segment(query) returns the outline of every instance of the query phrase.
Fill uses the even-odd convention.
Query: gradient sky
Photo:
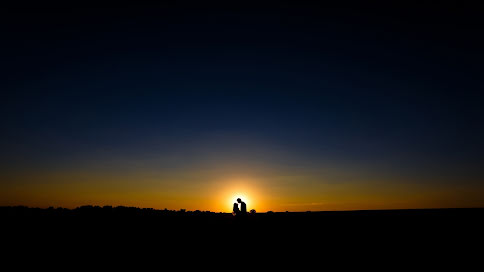
[[[118,205],[175,209],[229,211],[236,195],[246,198],[249,209],[283,211],[463,207],[484,207],[484,101],[482,9],[471,7],[420,5],[331,6],[291,5],[279,2],[273,5],[253,7],[164,5],[109,9],[42,7],[3,10],[1,18],[0,147],[0,205],[57,206],[72,208],[82,205]]]

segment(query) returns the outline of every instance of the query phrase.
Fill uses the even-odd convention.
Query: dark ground
[[[259,213],[240,220],[229,214],[144,210],[133,208],[84,208],[72,210],[56,209],[38,209],[2,207],[0,211],[2,230],[2,265],[20,271],[78,270],[85,271],[144,271],[226,270],[269,271],[381,270],[473,271],[482,264],[483,227],[484,209],[393,210],[385,211],[320,212],[300,213]]]
[[[21,207],[1,207],[0,211],[3,224],[4,246],[15,252],[42,254],[54,256],[86,254],[94,258],[102,256],[136,256],[152,260],[153,254],[158,256],[194,256],[228,260],[242,254],[246,258],[268,258],[274,254],[292,259],[298,256],[306,258],[327,258],[331,255],[346,256],[388,256],[399,257],[413,255],[408,261],[421,257],[427,260],[436,253],[441,261],[449,256],[455,260],[457,254],[464,253],[469,258],[480,261],[482,250],[484,208],[470,209],[393,210],[365,211],[282,213],[260,213],[241,218],[235,218],[230,214],[202,212],[180,212],[131,208],[103,208],[85,207],[72,210],[62,209],[36,209]]]

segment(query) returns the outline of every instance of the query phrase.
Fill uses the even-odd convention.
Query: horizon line
[[[133,208],[141,210],[163,211],[178,212],[195,212],[214,213],[231,214],[231,212],[214,211],[206,210],[187,210],[182,208],[177,210],[170,209],[164,208],[165,209],[160,209],[148,207],[141,207],[131,206],[117,205],[119,206],[105,205],[101,206],[97,205],[86,205],[78,206],[74,208],[65,208],[60,206],[56,207],[52,206],[46,208],[26,206],[24,205],[15,205],[13,206],[0,206],[0,209],[5,208],[26,208],[30,209],[53,210],[61,209],[66,210],[74,210],[84,208],[99,208],[103,209],[124,208]],[[315,212],[313,213],[324,212],[348,212],[371,211],[398,211],[421,210],[452,210],[461,209],[459,210],[468,209],[484,209],[484,207],[448,207],[444,208],[440,207],[438,208],[409,208],[387,209],[363,209],[341,210],[314,210],[292,211],[275,211],[255,212],[258,213],[308,213]]]

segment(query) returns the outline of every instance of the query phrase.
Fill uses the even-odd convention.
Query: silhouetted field
[[[52,208],[46,209],[21,207],[0,207],[0,214],[4,221],[4,225],[14,230],[34,228],[43,228],[48,231],[53,227],[57,228],[64,227],[62,231],[78,231],[89,232],[108,228],[112,231],[128,229],[137,230],[174,230],[180,232],[187,230],[191,232],[199,230],[208,231],[212,230],[229,232],[236,228],[243,228],[244,232],[259,231],[269,231],[273,233],[283,232],[287,234],[296,234],[301,231],[301,235],[307,233],[313,234],[325,229],[339,232],[349,230],[356,232],[363,230],[374,232],[378,230],[382,232],[400,231],[415,232],[428,230],[439,231],[450,231],[454,229],[465,229],[469,231],[483,226],[484,208],[466,209],[433,209],[338,211],[304,212],[276,212],[249,214],[243,218],[237,218],[229,213],[217,213],[205,211],[184,211],[160,210],[131,207],[110,207],[85,206],[74,209]]]
[[[477,253],[472,246],[482,244],[484,209],[448,209],[357,211],[325,212],[283,212],[250,214],[245,218],[236,218],[231,214],[223,213],[158,210],[127,207],[94,207],[88,206],[75,209],[41,209],[21,207],[0,207],[0,214],[8,247],[20,250],[27,248],[36,252],[50,252],[50,250],[69,252],[84,250],[98,254],[111,254],[115,252],[135,252],[139,250],[145,252],[150,248],[149,255],[162,251],[168,251],[173,254],[230,255],[233,250],[250,250],[251,254],[263,256],[270,253],[310,256],[325,254],[396,254],[403,251],[423,255],[438,252],[463,251],[467,254]]]

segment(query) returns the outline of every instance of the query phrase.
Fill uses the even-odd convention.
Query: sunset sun
[[[259,196],[258,191],[255,184],[251,182],[245,180],[242,182],[238,180],[236,181],[231,181],[229,185],[223,189],[219,196],[219,201],[220,209],[224,212],[232,212],[234,204],[240,198],[247,206],[247,210],[249,211],[253,209],[258,210],[261,203],[261,200]]]
[[[249,208],[252,204],[251,198],[246,194],[244,193],[235,193],[237,194],[233,194],[233,196],[228,200],[228,204],[227,204],[230,210],[232,209],[234,203],[236,203],[239,198],[246,203],[246,204]]]

